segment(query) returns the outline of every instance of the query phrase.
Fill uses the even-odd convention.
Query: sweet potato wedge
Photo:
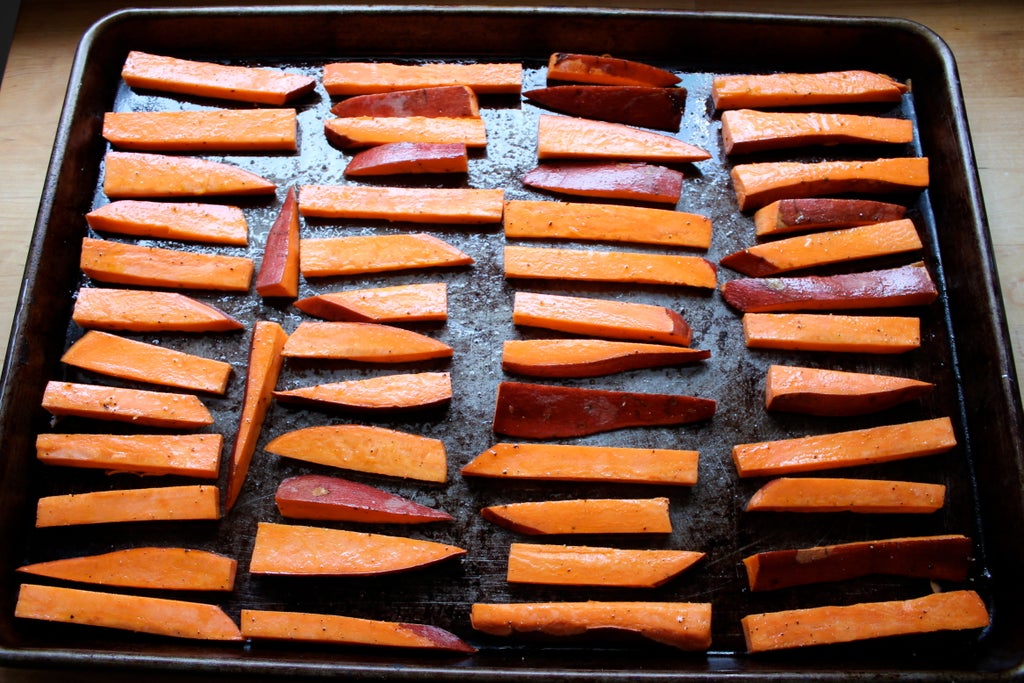
[[[900,481],[864,479],[802,477],[798,478],[781,477],[768,482],[751,497],[746,506],[748,512],[756,511],[810,513],[847,512],[870,514],[929,514],[944,506],[946,487],[942,485]]]
[[[637,243],[706,249],[710,247],[712,232],[712,221],[705,216],[668,209],[611,204],[518,200],[508,200],[505,204],[503,225],[506,237],[520,239],[566,239]]]
[[[471,609],[471,621],[473,628],[492,635],[507,636],[512,634],[537,632],[557,637],[581,635],[593,631],[599,632],[616,631],[637,634],[646,639],[688,651],[705,651],[711,645],[711,603],[653,602],[618,602],[588,601],[581,602],[515,603],[510,604],[488,603],[474,603]]]
[[[745,108],[765,108],[874,102],[898,102],[908,90],[907,86],[886,75],[860,70],[813,73],[741,74],[714,77],[712,84],[712,103],[717,110]]]
[[[352,96],[334,104],[331,108],[331,113],[339,117],[425,117],[448,118],[476,117],[480,115],[478,99],[474,91],[469,87],[462,85],[451,85],[408,89],[396,91]]]
[[[767,410],[826,416],[849,416],[873,413],[916,399],[932,391],[936,385],[932,383],[903,377],[817,368],[771,365],[766,373],[765,406]]]
[[[259,522],[250,563],[250,571],[254,574],[321,576],[362,576],[388,574],[421,568],[463,555],[467,552],[461,548],[441,543],[404,537],[307,526]]]
[[[252,459],[283,363],[283,350],[289,337],[279,323],[260,319],[255,324],[251,337],[248,357],[246,381],[238,427],[229,460],[229,467],[224,506],[225,511],[230,510],[236,501],[244,484]]]
[[[514,295],[512,322],[517,325],[536,327],[589,336],[671,344],[679,346],[688,346],[692,338],[692,329],[679,313],[662,306],[590,297],[580,297],[518,291]]]
[[[179,293],[128,289],[82,287],[78,291],[72,314],[73,321],[83,328],[112,331],[155,332],[221,332],[238,330],[244,326],[241,322],[214,307]]]
[[[280,70],[228,65],[182,59],[136,51],[130,51],[122,69],[121,77],[130,87],[195,96],[233,100],[254,103],[280,105],[312,92],[316,84],[315,78],[286,72]]]
[[[644,499],[587,499],[539,501],[489,506],[481,509],[482,518],[498,525],[526,535],[595,534],[611,533],[628,534],[671,533],[672,527],[669,515],[669,500],[663,497]]]
[[[525,91],[523,95],[528,101],[551,110],[572,116],[669,131],[678,131],[685,106],[686,92],[684,88],[669,88],[656,86],[561,85]]]
[[[710,158],[710,152],[666,134],[635,128],[627,125],[559,115],[540,114],[538,128],[538,159],[616,159],[638,161],[682,163],[702,161]]]
[[[184,485],[149,488],[98,491],[86,493],[49,496],[40,498],[37,503],[36,528],[120,522],[215,520],[220,517],[217,486],[207,485]]]
[[[463,476],[560,481],[589,481],[691,486],[697,483],[699,452],[689,450],[596,446],[568,444],[498,443],[477,456],[461,469]]]
[[[856,193],[884,193],[915,192],[927,188],[929,183],[929,161],[927,157],[898,157],[864,161],[837,160],[816,162],[783,161],[742,164],[734,166],[730,173],[740,210],[757,209],[779,199],[813,197],[835,194]]]
[[[951,534],[947,535],[891,538],[804,548],[767,551],[744,557],[743,562],[751,591],[764,591],[816,583],[840,581],[871,575],[890,575],[939,580],[964,581],[967,577],[973,550],[971,538],[962,535]]]
[[[672,72],[641,62],[604,55],[556,52],[549,57],[547,76],[548,80],[567,81],[605,85],[628,85],[666,87],[676,85],[681,79]]]
[[[320,218],[369,219],[423,223],[485,224],[501,221],[504,207],[504,191],[499,189],[455,188],[414,188],[335,185],[304,185],[300,191],[300,211],[303,216]]]
[[[636,588],[654,588],[666,583],[691,567],[706,555],[702,552],[678,550],[626,549],[604,547],[514,543],[510,547],[506,580],[512,583],[576,586],[612,586]]]
[[[920,347],[920,320],[914,317],[795,313],[744,313],[743,326],[746,344],[750,348],[889,354],[903,353]]]
[[[633,427],[679,425],[711,419],[716,409],[716,401],[709,399],[671,394],[640,393],[512,382],[500,382],[493,423],[493,431],[510,436],[537,439],[580,436]]]
[[[448,631],[434,626],[416,623],[394,622],[334,615],[264,610],[242,609],[240,615],[241,632],[244,638],[286,640],[345,645],[413,649],[472,654],[477,650]]]
[[[191,434],[187,435],[143,434],[41,433],[36,438],[36,458],[44,464],[75,467],[101,469],[113,472],[125,472],[149,475],[174,475],[210,479],[214,479],[218,476],[223,439],[220,434]]]
[[[221,641],[241,641],[243,638],[236,624],[216,605],[162,598],[91,591],[52,586],[22,584],[18,594],[15,617],[94,626],[180,638]]]
[[[517,94],[521,91],[522,79],[522,65],[517,63],[429,63],[410,65],[380,62],[335,62],[325,64],[323,71],[323,84],[329,95],[357,95],[433,87],[460,85],[469,87],[477,94]]]
[[[733,447],[733,459],[740,477],[768,476],[885,462],[946,452],[955,447],[957,442],[950,418],[943,417],[848,431],[737,445]]]
[[[199,158],[150,153],[110,151],[106,154],[103,185],[104,193],[112,199],[172,198],[177,197],[266,195],[275,193],[276,186],[272,181],[228,163],[212,161]]]
[[[473,264],[473,258],[439,238],[425,233],[406,234],[363,235],[302,240],[300,250],[300,270],[304,277],[325,277],[428,268],[463,266]]]
[[[425,335],[402,328],[374,323],[322,321],[304,321],[290,335],[283,349],[284,357],[303,358],[340,359],[374,363],[402,363],[452,357],[453,349],[446,344]]]
[[[952,630],[981,629],[989,624],[989,616],[985,605],[976,592],[968,590],[955,590],[902,601],[869,602],[842,606],[826,606],[748,615],[741,620],[748,651],[753,653],[808,646],[847,642],[902,635]]]
[[[759,236],[768,236],[798,231],[844,228],[898,220],[905,217],[907,208],[899,204],[863,199],[839,198],[798,198],[778,200],[758,209],[754,214],[755,234]]]
[[[829,146],[847,144],[906,144],[913,141],[914,129],[912,120],[889,117],[823,112],[771,112],[746,109],[724,111],[721,116],[724,151],[730,155],[807,146],[824,145]]]
[[[441,440],[379,427],[359,425],[332,425],[302,428],[282,434],[267,444],[265,450],[276,455],[337,468],[431,482],[442,483],[447,480],[447,456],[444,444]]]
[[[71,416],[108,421],[125,422],[142,426],[184,429],[195,429],[214,424],[213,416],[196,395],[171,392],[165,392],[58,381],[49,381],[44,389],[42,407],[54,416]]]
[[[886,308],[928,305],[938,297],[938,291],[923,261],[899,267],[862,272],[824,276],[765,278],[742,278],[729,281],[721,285],[721,293],[726,302],[742,312],[760,312]]]
[[[570,161],[543,162],[523,175],[522,182],[526,186],[567,195],[659,203],[675,205],[681,197],[683,174],[679,171],[662,166],[640,162]]]
[[[294,109],[246,109],[110,112],[104,114],[102,136],[117,149],[150,152],[238,152],[242,153],[265,152],[297,152],[297,115]]]
[[[632,252],[529,247],[512,245],[504,247],[504,269],[506,278],[545,279],[685,286],[708,289],[717,289],[717,271],[714,263],[702,257]]]
[[[88,371],[133,381],[216,394],[225,394],[233,367],[229,363],[126,338],[100,331],[90,330],[68,348],[61,358],[62,362]]]
[[[431,282],[366,289],[333,292],[300,299],[293,304],[303,312],[326,320],[383,323],[419,322],[428,321],[444,321],[448,318],[447,285],[443,282]]]
[[[20,566],[18,572],[69,581],[130,588],[168,590],[230,591],[234,588],[238,562],[232,558],[212,552],[182,547],[137,547],[88,556],[74,557]]]
[[[345,172],[346,177],[355,177],[409,174],[445,173],[464,173],[468,171],[468,155],[467,146],[463,143],[438,143],[394,142],[369,148],[354,155],[346,167]]]
[[[422,372],[390,375],[328,383],[288,390],[274,391],[274,399],[285,402],[308,403],[343,410],[362,412],[386,412],[433,409],[449,405],[452,397],[452,388],[450,372]]]
[[[424,506],[407,499],[368,485],[339,478],[320,475],[301,475],[286,479],[280,483],[275,494],[275,502],[281,515],[290,518],[371,523],[417,524],[452,520],[451,516],[442,511]]]
[[[256,291],[262,297],[297,297],[299,288],[300,240],[300,228],[298,206],[294,187],[290,187],[280,210],[268,233],[261,264],[256,280]]]
[[[90,278],[99,282],[157,288],[189,289],[243,292],[248,291],[254,269],[252,259],[213,253],[201,253],[132,244],[86,237],[82,239],[80,268]]]
[[[87,224],[94,230],[127,235],[237,246],[245,246],[248,242],[248,223],[241,208],[227,205],[191,202],[164,202],[141,200],[117,200],[86,213]]]
[[[340,117],[324,121],[324,133],[329,142],[343,150],[353,150],[387,144],[402,143],[429,144],[457,144],[474,149],[485,148],[487,143],[487,130],[485,121],[478,116],[464,117],[428,117],[424,116],[390,117],[363,116],[359,117]]]
[[[508,340],[503,343],[502,367],[505,372],[535,377],[594,377],[645,368],[694,363],[710,358],[710,351],[668,345],[598,339],[531,339],[527,340]]]

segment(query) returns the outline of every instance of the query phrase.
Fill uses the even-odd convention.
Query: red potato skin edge
[[[290,518],[343,521],[389,522],[410,524],[443,521],[449,521],[453,518],[447,513],[424,506],[374,487],[340,478],[320,475],[301,475],[282,480],[275,494],[275,502],[282,515]]]

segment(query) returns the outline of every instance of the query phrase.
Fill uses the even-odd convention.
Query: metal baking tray
[[[288,6],[121,11],[102,20],[85,35],[76,58],[36,225],[3,376],[0,488],[0,660],[9,665],[96,667],[220,674],[524,680],[566,678],[594,680],[805,679],[987,680],[1016,677],[1024,657],[1022,554],[1021,406],[955,62],[942,40],[921,25],[895,19],[550,8]],[[305,236],[427,229],[474,256],[474,266],[430,274],[449,283],[452,315],[446,324],[422,328],[455,347],[451,370],[457,395],[448,410],[374,422],[442,438],[448,449],[451,476],[444,486],[351,475],[453,514],[452,524],[382,530],[448,542],[467,548],[465,559],[402,575],[359,579],[254,578],[245,571],[256,522],[279,520],[271,495],[281,477],[317,469],[257,451],[246,488],[231,514],[214,523],[97,526],[83,529],[33,529],[34,503],[43,494],[156,484],[136,477],[43,467],[34,458],[34,437],[42,431],[98,428],[66,420],[54,425],[38,403],[48,379],[94,380],[59,363],[62,351],[83,332],[69,321],[75,292],[86,281],[78,269],[79,243],[89,230],[82,215],[102,203],[103,112],[223,105],[130,90],[118,78],[125,55],[131,49],[232,63],[275,66],[316,75],[325,62],[341,60],[520,61],[525,67],[524,89],[543,85],[546,59],[554,51],[604,53],[653,63],[680,73],[689,96],[679,137],[712,151],[712,159],[685,167],[687,178],[679,209],[709,215],[714,222],[712,261],[754,242],[751,217],[737,211],[709,93],[711,76],[731,72],[814,71],[859,68],[884,72],[912,85],[912,93],[890,112],[914,120],[918,137],[901,152],[933,159],[931,187],[905,200],[926,244],[924,257],[940,287],[940,301],[920,310],[925,338],[921,350],[896,357],[755,352],[743,346],[739,315],[714,294],[660,287],[574,286],[566,283],[506,282],[501,273],[501,228],[394,225],[361,221],[304,221]],[[700,482],[691,488],[469,481],[458,469],[499,438],[489,429],[500,370],[501,341],[534,334],[511,325],[511,296],[517,289],[606,296],[666,305],[681,311],[694,327],[694,345],[713,353],[703,365],[565,382],[581,386],[690,394],[717,399],[719,413],[708,423],[672,428],[633,429],[576,440],[583,443],[692,448],[701,452]],[[475,656],[453,656],[285,643],[209,644],[18,620],[12,616],[22,563],[147,543],[179,543],[223,552],[239,559],[238,588],[229,595],[197,596],[220,604],[234,617],[244,606],[303,610],[436,624],[478,646]],[[992,625],[982,633],[938,634],[755,656],[745,654],[739,620],[746,613],[802,606],[912,597],[931,591],[927,582],[879,577],[754,595],[747,590],[739,559],[758,550],[936,532],[963,532],[975,539],[976,558],[969,582],[991,607]],[[953,418],[960,445],[950,454],[857,469],[846,474],[946,483],[950,491],[945,509],[931,516],[745,514],[742,505],[762,481],[738,479],[729,455],[733,444],[942,415]],[[503,565],[513,534],[480,519],[478,508],[499,502],[606,495],[668,495],[676,530],[666,538],[591,538],[585,542],[703,550],[708,558],[689,572],[653,592],[509,587]],[[714,608],[712,649],[695,655],[645,643],[608,639],[491,638],[472,631],[468,616],[473,601],[637,599],[712,601]],[[777,361],[928,377],[939,389],[922,402],[865,418],[839,420],[767,414],[762,404],[764,370]],[[225,250],[260,258],[264,238],[288,185],[342,182],[347,155],[325,143],[321,127],[332,101],[321,88],[300,102],[300,154],[218,156],[278,181],[277,198],[242,201],[251,227],[250,247]],[[482,98],[490,138],[486,152],[473,156],[468,177],[427,183],[505,188],[508,198],[542,198],[518,180],[535,162],[536,108],[515,97]],[[248,331],[220,335],[138,335],[147,340],[230,361],[236,370],[226,397],[207,398],[228,447],[233,440],[245,372]],[[259,318],[278,320],[290,331],[302,317],[288,304],[266,304],[253,294],[200,296],[251,325]],[[380,374],[393,368],[288,362],[278,386]],[[260,443],[299,426],[347,421],[349,416],[274,404]],[[303,282],[303,293],[415,281],[422,273]],[[790,152],[788,159],[878,155],[878,150],[854,149]],[[722,267],[720,282],[736,275]]]

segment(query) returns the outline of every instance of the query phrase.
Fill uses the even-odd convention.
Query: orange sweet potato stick
[[[227,362],[207,358],[99,331],[92,330],[87,332],[69,348],[61,358],[62,362],[85,370],[123,379],[183,389],[219,394],[225,394],[233,367]]]
[[[22,618],[96,626],[180,638],[223,641],[239,641],[244,640],[237,626],[218,606],[172,599],[91,591],[52,586],[25,584],[20,587],[14,616]]]
[[[289,390],[275,391],[273,395],[278,401],[305,403],[358,412],[387,412],[407,410],[423,410],[447,406],[452,398],[452,386],[450,372],[422,372],[391,375],[321,384]]]
[[[262,195],[273,194],[276,188],[274,183],[256,174],[230,164],[197,158],[150,153],[110,151],[105,157],[104,193],[112,199],[166,198],[229,195]]]
[[[418,524],[453,520],[452,516],[442,511],[424,506],[407,499],[368,485],[335,477],[320,475],[299,475],[282,481],[275,494],[275,504],[283,517],[316,520],[347,521],[365,523],[385,523]]]
[[[765,406],[767,410],[829,416],[846,416],[867,414],[883,410],[920,397],[932,391],[936,385],[932,383],[904,377],[818,368],[771,365],[766,375],[765,396]]]
[[[503,190],[467,188],[419,188],[307,185],[300,189],[300,210],[303,216],[322,218],[343,218],[376,219],[421,223],[450,223],[481,224],[501,221],[504,207]]]
[[[505,204],[503,225],[506,237],[520,239],[568,239],[653,244],[701,249],[706,249],[711,245],[712,221],[705,216],[679,211],[626,205],[519,200],[509,200]]]
[[[245,246],[248,242],[248,224],[244,213],[239,207],[226,205],[191,202],[164,202],[140,200],[118,200],[100,207],[86,214],[86,219],[90,227],[98,231],[129,235],[239,246]]]
[[[530,339],[526,340],[508,340],[503,343],[502,367],[505,372],[535,377],[593,377],[646,368],[695,363],[710,357],[710,351],[669,345],[599,339]]]
[[[317,295],[297,300],[294,305],[305,313],[329,320],[384,323],[443,321],[447,319],[447,285],[443,282],[433,282],[354,290],[349,290]]]
[[[86,237],[82,242],[80,265],[82,271],[92,279],[100,282],[158,288],[195,289],[243,292],[248,290],[254,269],[253,261],[246,257],[209,253],[203,253],[144,246]]]
[[[685,163],[709,159],[711,155],[705,150],[668,135],[631,127],[621,124],[557,115],[541,114],[539,118],[538,137],[538,159],[621,159],[639,161]]]
[[[287,152],[297,152],[297,118],[295,109],[226,109],[228,110],[108,112],[104,115],[102,136],[115,147],[124,150],[155,152]]]
[[[250,571],[255,574],[326,576],[362,576],[387,574],[421,568],[463,555],[467,552],[459,547],[436,542],[396,536],[317,527],[259,522],[250,563]]]
[[[512,583],[577,586],[614,586],[638,588],[654,588],[666,583],[691,567],[706,555],[702,552],[675,550],[628,549],[603,547],[513,543],[510,548],[506,580]]]
[[[409,234],[365,235],[311,239],[303,239],[300,248],[300,267],[303,277],[325,277],[428,268],[463,266],[473,264],[473,258],[439,238],[425,233]]]
[[[290,187],[281,208],[268,234],[260,268],[256,281],[256,289],[261,297],[297,297],[299,288],[300,252],[300,230],[298,206],[294,187]]]
[[[265,104],[280,105],[313,91],[317,82],[314,78],[279,70],[227,65],[181,59],[135,51],[130,51],[121,73],[122,78],[130,87],[197,96]]]
[[[920,320],[914,317],[794,313],[746,313],[743,317],[743,327],[747,347],[752,348],[890,354],[903,353],[920,347]]]
[[[509,278],[546,279],[685,286],[712,289],[717,287],[716,265],[703,257],[629,252],[517,246],[512,245],[504,247],[504,262],[505,276]]]
[[[668,204],[674,207],[680,200],[684,178],[682,172],[663,166],[633,161],[585,161],[570,160],[543,162],[523,175],[521,181],[526,186],[562,194],[587,197]]]
[[[88,556],[75,557],[20,566],[18,572],[69,581],[142,589],[232,591],[235,584],[237,561],[232,558],[211,552],[184,547],[137,547]]]
[[[44,389],[42,407],[55,416],[71,416],[108,421],[127,422],[135,425],[184,429],[195,429],[213,424],[213,416],[196,395],[170,392],[164,392],[57,381],[49,381]]]
[[[891,425],[772,441],[742,444],[733,447],[733,459],[740,477],[768,476],[885,462],[942,453],[956,447],[956,441],[951,420],[943,417]]]
[[[548,80],[567,81],[605,85],[621,85],[666,87],[678,84],[681,79],[672,72],[640,62],[604,55],[556,52],[549,57],[547,76]]]
[[[337,62],[325,64],[323,71],[323,85],[330,96],[355,95],[432,87],[460,85],[469,87],[477,94],[519,94],[522,83],[522,65],[517,63],[477,63],[473,64],[435,63],[408,65],[380,62]]]
[[[671,533],[672,527],[669,515],[669,502],[666,497],[644,499],[584,499],[539,501],[489,506],[480,510],[484,519],[522,534],[533,535],[608,533],[631,534],[648,534]]]
[[[374,93],[349,97],[331,106],[331,113],[339,117],[408,117],[463,118],[480,116],[478,99],[472,88],[462,85],[417,88],[381,93]]]
[[[699,453],[689,450],[537,443],[497,443],[464,466],[461,471],[464,476],[557,481],[588,481],[691,486],[697,483]]]
[[[908,90],[907,86],[886,75],[860,70],[813,73],[745,74],[717,76],[712,83],[712,101],[716,109],[760,108],[847,103],[882,102],[898,102]]]
[[[934,512],[944,505],[946,486],[914,482],[864,479],[802,477],[798,478],[781,477],[768,482],[751,497],[746,507],[746,511],[764,511],[810,513],[843,512],[874,514],[926,514]]]
[[[906,216],[906,207],[898,204],[862,199],[840,198],[799,198],[778,200],[759,209],[754,214],[755,232],[759,237],[793,232],[851,227],[898,220]]]
[[[726,154],[743,154],[768,150],[818,145],[861,144],[906,144],[912,142],[914,134],[913,121],[890,117],[818,112],[769,112],[746,109],[724,111],[721,117],[723,142]]]
[[[808,646],[857,641],[877,638],[951,630],[979,629],[989,625],[989,615],[984,603],[975,591],[955,590],[907,600],[862,603],[840,606],[826,606],[748,615],[741,620],[748,651],[753,653]]]
[[[215,520],[220,517],[217,487],[208,485],[184,485],[149,488],[113,490],[51,496],[40,498],[37,505],[36,528],[120,522]]]
[[[375,146],[354,155],[345,168],[345,176],[352,177],[377,176],[403,174],[451,173],[464,173],[468,171],[468,155],[467,146],[463,143],[435,143],[396,142]]]
[[[228,479],[224,509],[229,511],[236,501],[244,484],[264,421],[272,400],[274,390],[283,362],[283,350],[289,336],[277,322],[261,320],[256,322],[252,335],[247,365],[248,371],[239,423],[229,462]]]
[[[36,438],[36,452],[38,460],[43,464],[102,469],[115,472],[127,472],[151,475],[174,475],[212,479],[218,476],[223,438],[218,434],[167,435],[141,434],[41,433]]]
[[[475,150],[487,146],[487,129],[485,121],[478,116],[466,117],[428,117],[424,116],[386,117],[361,116],[357,117],[340,117],[326,120],[324,124],[324,133],[329,142],[344,150],[360,149],[379,145],[399,143],[434,144],[458,144]]]
[[[452,357],[453,349],[446,344],[425,335],[402,328],[374,323],[305,321],[301,323],[289,337],[283,351],[284,357],[335,359],[342,359],[374,363],[401,363]]]
[[[214,307],[179,293],[141,290],[83,287],[78,292],[72,315],[73,322],[84,328],[116,331],[121,330],[138,332],[221,332],[241,329],[244,324]]]

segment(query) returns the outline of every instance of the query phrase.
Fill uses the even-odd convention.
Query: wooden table
[[[778,0],[768,3],[745,0],[623,0],[619,2],[562,2],[572,6],[608,6],[692,10],[883,16],[899,17],[916,21],[932,29],[948,43],[957,59],[986,205],[1017,367],[1024,368],[1024,177],[1024,4],[1017,0],[984,0],[968,4],[949,0]],[[104,15],[127,5],[113,0],[22,0],[21,10],[0,93],[0,185],[3,189],[3,209],[0,213],[0,239],[5,246],[0,253],[0,344],[6,345],[25,260],[71,64],[78,41],[89,25]],[[50,681],[53,672],[0,670],[0,681]],[[241,3],[161,1],[153,0],[143,6],[224,5]],[[64,675],[64,680],[100,680],[93,675]],[[133,676],[102,676],[105,681],[135,680]],[[505,3],[484,0],[475,4],[500,5]],[[284,4],[249,1],[247,5]]]

